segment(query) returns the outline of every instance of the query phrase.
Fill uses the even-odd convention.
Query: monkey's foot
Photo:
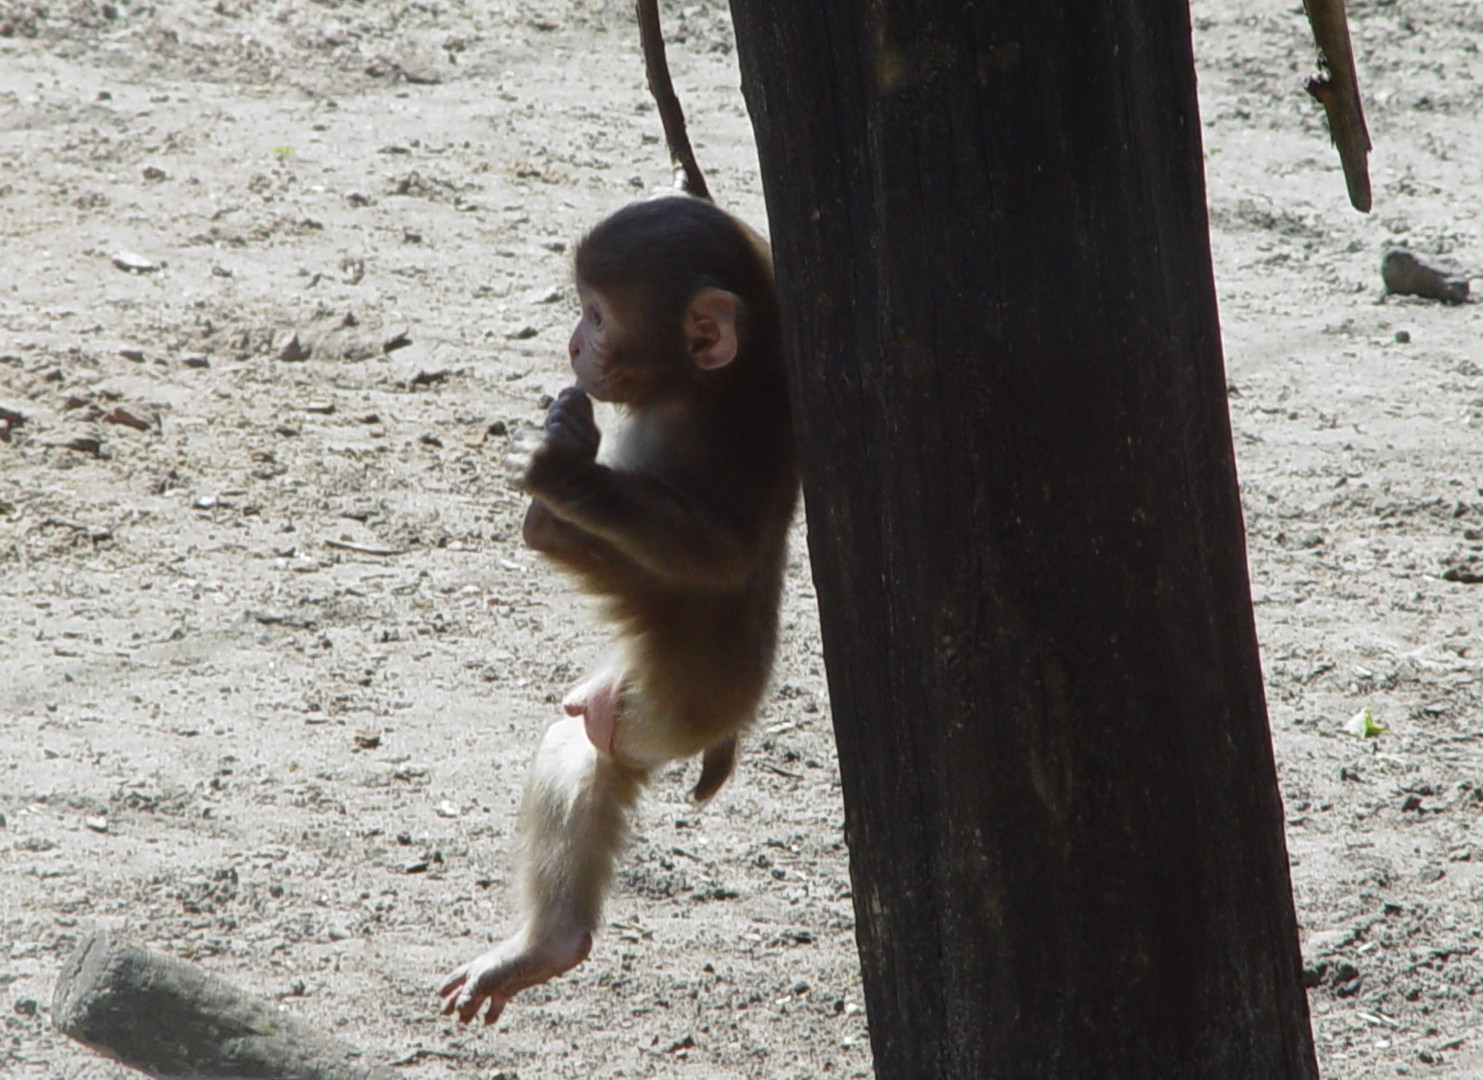
[[[580,931],[533,941],[527,940],[525,933],[518,934],[458,968],[447,977],[439,988],[443,1015],[457,1014],[460,1023],[469,1023],[488,1002],[484,1020],[487,1025],[496,1022],[510,998],[520,991],[547,981],[570,970],[587,957],[592,941],[591,933]]]

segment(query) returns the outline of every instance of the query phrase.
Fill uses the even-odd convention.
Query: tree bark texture
[[[878,1075],[906,1080],[940,1077],[1311,1080],[1316,1074],[1251,604],[1210,258],[1188,10],[1182,0],[816,0],[794,4],[732,0],[745,93],[757,133],[791,364],[813,559],[839,751],[868,1012]]]
[[[342,1043],[321,1035],[279,1009],[245,993],[226,981],[182,959],[150,951],[124,937],[100,929],[81,941],[59,973],[52,1009],[53,1024],[68,1037],[160,1080],[393,1080],[393,1072],[362,1061],[358,1052]]]

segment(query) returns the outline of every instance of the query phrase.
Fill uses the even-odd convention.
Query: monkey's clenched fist
[[[583,390],[575,386],[564,389],[550,407],[543,428],[527,427],[516,433],[504,462],[506,474],[511,483],[521,490],[537,496],[568,478],[573,469],[595,461],[600,439],[600,432],[595,422],[591,400]]]

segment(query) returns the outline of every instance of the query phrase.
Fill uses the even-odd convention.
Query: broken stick
[[[150,951],[108,930],[99,930],[82,940],[65,963],[57,981],[52,1008],[53,1026],[69,1037],[113,1059],[162,1080],[392,1080],[391,1070],[359,1060],[359,1051],[319,1034],[278,1008],[249,995],[219,977],[181,959]]]
[[[1366,158],[1371,147],[1358,86],[1356,68],[1343,0],[1303,0],[1319,51],[1320,72],[1307,81],[1306,90],[1324,106],[1332,140],[1338,149],[1351,203],[1357,210],[1368,213],[1371,208],[1371,189]]]

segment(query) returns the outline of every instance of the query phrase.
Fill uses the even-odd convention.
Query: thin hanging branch
[[[660,24],[657,0],[635,0],[649,89],[656,102],[675,173],[675,186],[687,194],[708,201],[713,201],[695,158],[688,136],[682,110],[671,81]]]
[[[1352,205],[1363,213],[1371,209],[1371,188],[1366,159],[1371,145],[1363,113],[1353,53],[1343,0],[1305,0],[1304,4],[1320,54],[1320,72],[1308,80],[1306,89],[1324,107],[1332,139],[1338,149]]]

